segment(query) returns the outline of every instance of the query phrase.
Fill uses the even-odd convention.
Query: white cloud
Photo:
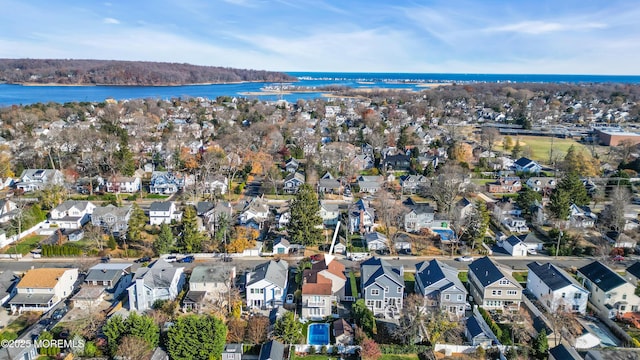
[[[104,24],[120,24],[120,21],[114,18],[111,18],[107,17],[109,18],[104,18],[103,21]]]
[[[554,22],[536,21],[524,21],[522,22],[496,27],[491,27],[484,30],[488,32],[511,32],[535,35],[543,34],[562,31],[574,31],[596,29],[603,29],[607,27],[605,24],[599,23],[579,23],[575,24]]]

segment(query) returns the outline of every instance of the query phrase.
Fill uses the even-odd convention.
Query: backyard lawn
[[[512,275],[514,279],[520,283],[526,283],[527,281],[527,277],[528,273],[526,272],[513,272]]]
[[[415,292],[415,273],[405,272],[404,274],[404,278],[406,293],[410,294]]]
[[[2,249],[1,253],[9,254],[13,254],[18,253],[24,255],[28,253],[34,249],[38,246],[39,242],[46,238],[46,236],[32,235],[28,235],[16,244],[9,245]]]
[[[468,282],[468,272],[466,271],[461,271],[459,272],[458,273],[458,278],[459,278],[461,282],[466,283]]]

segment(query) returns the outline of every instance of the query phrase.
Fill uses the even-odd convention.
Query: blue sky
[[[640,75],[640,1],[488,0],[477,1],[449,0],[433,1],[369,0],[113,0],[108,2],[85,0],[1,0],[3,10],[0,14],[0,57],[17,58],[81,58],[183,62],[195,64],[286,71],[305,71],[467,73],[598,74],[617,74]]]

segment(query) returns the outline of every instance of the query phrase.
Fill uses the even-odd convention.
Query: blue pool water
[[[323,323],[314,323],[309,325],[308,330],[308,336],[307,343],[311,345],[329,345],[329,324]]]

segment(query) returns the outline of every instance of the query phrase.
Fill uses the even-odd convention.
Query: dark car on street
[[[142,263],[149,262],[151,261],[151,257],[147,256],[145,256],[135,260],[134,262],[137,263]]]

